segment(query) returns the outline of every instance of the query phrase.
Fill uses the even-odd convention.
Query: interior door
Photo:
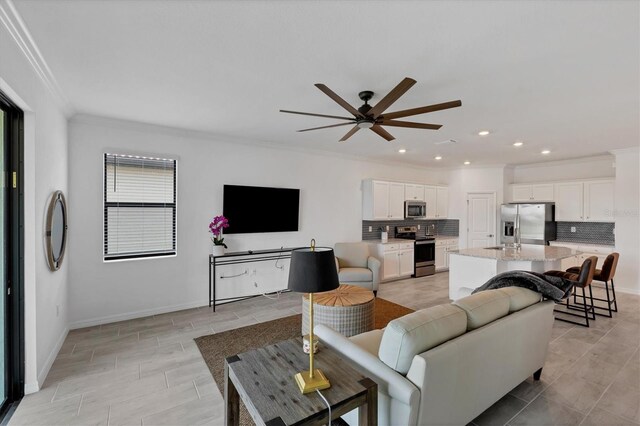
[[[473,248],[486,247],[492,246],[496,244],[496,198],[495,193],[469,193],[467,196],[468,207],[467,238],[467,247]]]

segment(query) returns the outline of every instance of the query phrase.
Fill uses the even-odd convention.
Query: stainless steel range
[[[421,235],[418,232],[417,226],[404,226],[395,228],[395,238],[414,240],[414,277],[421,277],[435,274],[435,237],[431,236]]]

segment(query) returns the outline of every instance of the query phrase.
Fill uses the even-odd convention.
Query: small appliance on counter
[[[431,236],[421,235],[418,232],[417,226],[400,226],[395,228],[395,237],[401,239],[414,240],[414,272],[413,277],[421,277],[435,274],[435,237]]]
[[[501,205],[501,243],[510,246],[518,247],[522,244],[548,245],[549,241],[556,240],[555,203],[510,203]]]
[[[405,219],[426,219],[426,202],[422,201],[411,200],[407,200],[405,203]]]

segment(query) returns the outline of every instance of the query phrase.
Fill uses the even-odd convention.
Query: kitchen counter
[[[582,252],[566,247],[556,246],[522,245],[520,249],[510,248],[474,248],[451,251],[450,254],[457,254],[463,256],[468,256],[480,258],[493,259],[501,261],[541,261],[541,262],[562,260],[562,259],[579,255]]]
[[[454,300],[469,295],[476,288],[482,285],[491,278],[503,272],[521,270],[542,273],[549,270],[562,270],[561,264],[562,260],[580,255],[580,251],[568,247],[556,246],[530,245],[522,245],[521,249],[499,247],[495,248],[475,248],[458,250],[449,252],[449,297]]]

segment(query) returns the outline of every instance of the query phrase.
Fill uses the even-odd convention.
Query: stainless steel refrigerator
[[[501,243],[507,245],[530,244],[546,245],[548,242],[556,239],[555,203],[510,203],[501,205]]]

